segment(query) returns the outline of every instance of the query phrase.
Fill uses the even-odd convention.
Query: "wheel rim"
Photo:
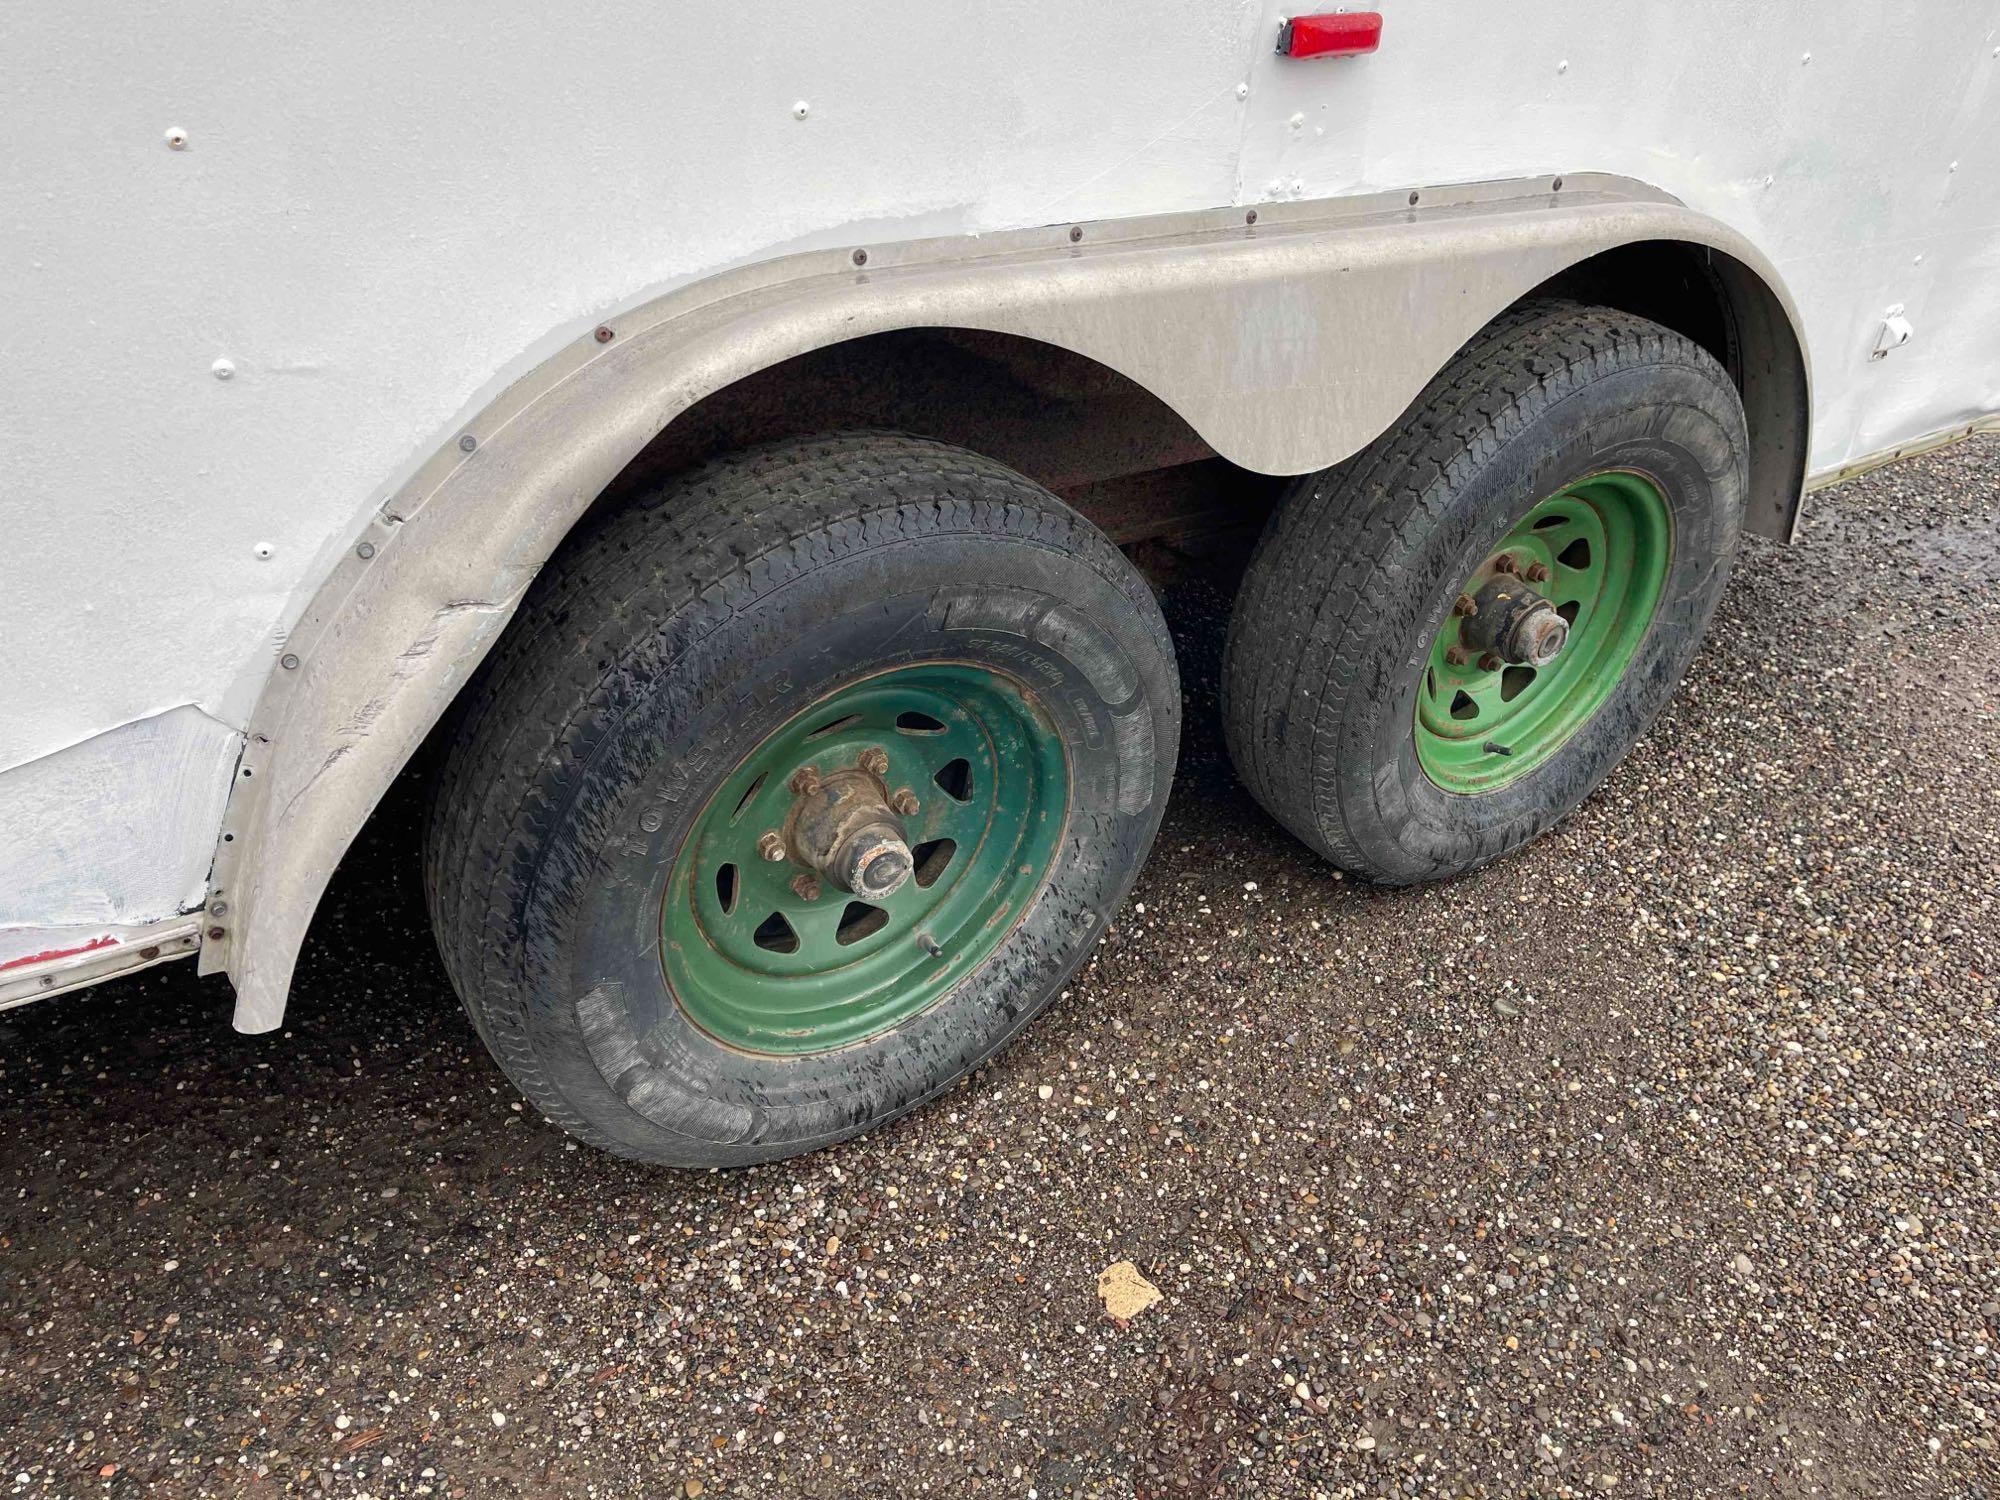
[[[1449,793],[1490,792],[1524,777],[1541,765],[1595,715],[1628,669],[1650,627],[1663,590],[1671,557],[1671,521],[1665,496],[1653,479],[1628,470],[1591,475],[1542,500],[1523,516],[1473,573],[1431,647],[1417,694],[1415,737],[1419,763],[1431,781]],[[1460,613],[1468,602],[1494,597],[1495,586],[1518,580],[1568,623],[1567,639],[1553,660],[1537,667],[1480,647],[1478,612]]]
[[[1006,675],[964,663],[927,663],[884,672],[825,696],[764,739],[724,780],[695,822],[669,878],[662,919],[662,956],[669,987],[690,1018],[714,1039],[746,1051],[795,1055],[848,1046],[894,1026],[938,1001],[991,955],[1040,892],[1061,843],[1069,799],[1069,772],[1061,738],[1024,689]],[[855,895],[817,865],[808,822],[836,784],[882,800],[884,815],[908,848],[910,875],[888,895]]]

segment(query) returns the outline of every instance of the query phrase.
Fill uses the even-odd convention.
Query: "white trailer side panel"
[[[1587,0],[1500,9],[1387,0],[1383,49],[1363,60],[1295,62],[1272,54],[1281,5],[1098,3],[657,5],[635,3],[193,8],[136,0],[114,8],[16,7],[0,72],[10,149],[0,160],[0,256],[11,282],[0,316],[0,430],[8,568],[0,599],[0,844],[32,877],[6,911],[15,926],[65,926],[77,911],[159,920],[200,899],[188,870],[208,857],[238,733],[303,601],[367,517],[466,412],[612,310],[721,268],[796,249],[1564,171],[1611,171],[1656,185],[1744,233],[1775,261],[1802,311],[1814,368],[1816,471],[2000,409],[2000,17],[1971,0],[1925,6],[1885,30],[1880,6],[1851,0],[1795,7]],[[199,715],[207,780],[159,804],[162,764],[103,782],[89,803],[49,805],[26,767],[98,737],[185,712]],[[1884,360],[1869,357],[1892,305],[1916,335]]]

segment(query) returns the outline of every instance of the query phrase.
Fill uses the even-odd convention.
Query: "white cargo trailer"
[[[1119,545],[1274,497],[1236,605],[1224,682],[1226,732],[1244,782],[1305,843],[1368,879],[1445,877],[1518,847],[1586,797],[1673,691],[1746,531],[1787,540],[1811,485],[1991,425],[2000,399],[2000,16],[1990,4],[1405,4],[1308,16],[1247,4],[532,5],[439,3],[415,7],[15,7],[5,21],[0,422],[7,566],[0,616],[0,1004],[17,1004],[182,955],[234,980],[239,1029],[279,1025],[296,954],[335,862],[422,742],[439,746],[427,881],[446,968],[501,1065],[552,1119],[612,1150],[688,1165],[756,1161],[854,1134],[931,1096],[1002,1045],[1057,993],[1123,899],[1162,814],[1180,726],[1174,657],[1151,593]]]

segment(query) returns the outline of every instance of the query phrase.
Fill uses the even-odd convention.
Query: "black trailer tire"
[[[1259,543],[1234,609],[1223,677],[1225,730],[1232,757],[1249,790],[1287,829],[1338,866],[1376,882],[1398,885],[1462,873],[1519,848],[1577,806],[1628,752],[1670,697],[1696,650],[1736,554],[1747,483],[1749,446],[1740,400],[1725,370],[1701,347],[1661,325],[1616,311],[1553,302],[1523,309],[1487,329],[1438,374],[1393,430],[1345,464],[1293,481]],[[1637,475],[1658,491],[1667,541],[1650,615],[1639,621],[1617,674],[1604,673],[1603,698],[1538,760],[1490,789],[1434,777],[1419,752],[1421,693],[1437,694],[1437,677],[1424,675],[1447,631],[1470,626],[1453,615],[1463,590],[1543,500],[1597,475]],[[1489,738],[1478,749],[1508,756],[1511,747]],[[1515,567],[1516,553],[1500,551],[1500,569]]]
[[[972,453],[897,434],[864,433],[782,443],[708,463],[572,541],[547,568],[467,694],[435,791],[426,845],[426,889],[445,966],[479,1032],[509,1077],[548,1118],[585,1141],[634,1159],[686,1167],[734,1166],[796,1154],[868,1131],[936,1095],[1005,1045],[1062,990],[1125,897],[1159,825],[1176,757],[1180,699],[1171,645],[1154,599],[1125,558],[1090,524],[1032,481]],[[688,876],[669,902],[669,877],[716,814],[727,778],[830,693],[878,691],[871,684],[941,664],[993,689],[1058,740],[1068,779],[1061,820],[1038,845],[1034,878],[994,905],[960,978],[892,1025],[815,1051],[767,1050],[709,1028],[669,976]],[[805,879],[780,864],[727,868],[732,908],[738,879]],[[758,978],[754,995],[782,994],[782,976]],[[992,897],[981,873],[963,900]],[[881,963],[908,964],[898,946]]]

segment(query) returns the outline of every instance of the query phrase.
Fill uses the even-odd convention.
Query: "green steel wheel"
[[[1123,901],[1154,839],[1173,773],[1181,700],[1170,640],[1151,591],[1091,523],[1026,478],[967,451],[896,434],[860,433],[779,443],[705,464],[603,520],[551,560],[473,686],[433,796],[426,889],[447,972],[501,1068],[547,1117],[583,1140],[643,1161],[704,1169],[772,1160],[859,1135],[935,1097],[996,1053],[1060,995]]]
[[[1448,792],[1477,793],[1505,786],[1535,771],[1601,708],[1632,663],[1652,623],[1669,570],[1673,533],[1667,501],[1654,479],[1635,471],[1600,473],[1570,485],[1529,509],[1464,583],[1430,649],[1416,701],[1417,759],[1430,779]]]
[[[1380,883],[1409,883],[1471,871],[1536,837],[1588,797],[1639,739],[1687,669],[1730,572],[1749,482],[1749,444],[1741,401],[1727,371],[1688,337],[1628,313],[1567,303],[1532,303],[1495,322],[1437,375],[1394,430],[1342,465],[1294,481],[1258,545],[1233,614],[1222,682],[1230,754],[1250,791],[1288,829],[1339,866]]]
[[[696,823],[668,881],[661,949],[669,985],[682,1008],[713,1038],[746,1051],[797,1054],[838,1048],[874,1035],[923,1011],[985,961],[1045,882],[1065,826],[1070,780],[1061,737],[1020,684],[1001,673],[967,664],[936,662],[893,669],[827,695],[760,743],[721,784]],[[855,873],[841,867],[842,834],[873,857]]]

